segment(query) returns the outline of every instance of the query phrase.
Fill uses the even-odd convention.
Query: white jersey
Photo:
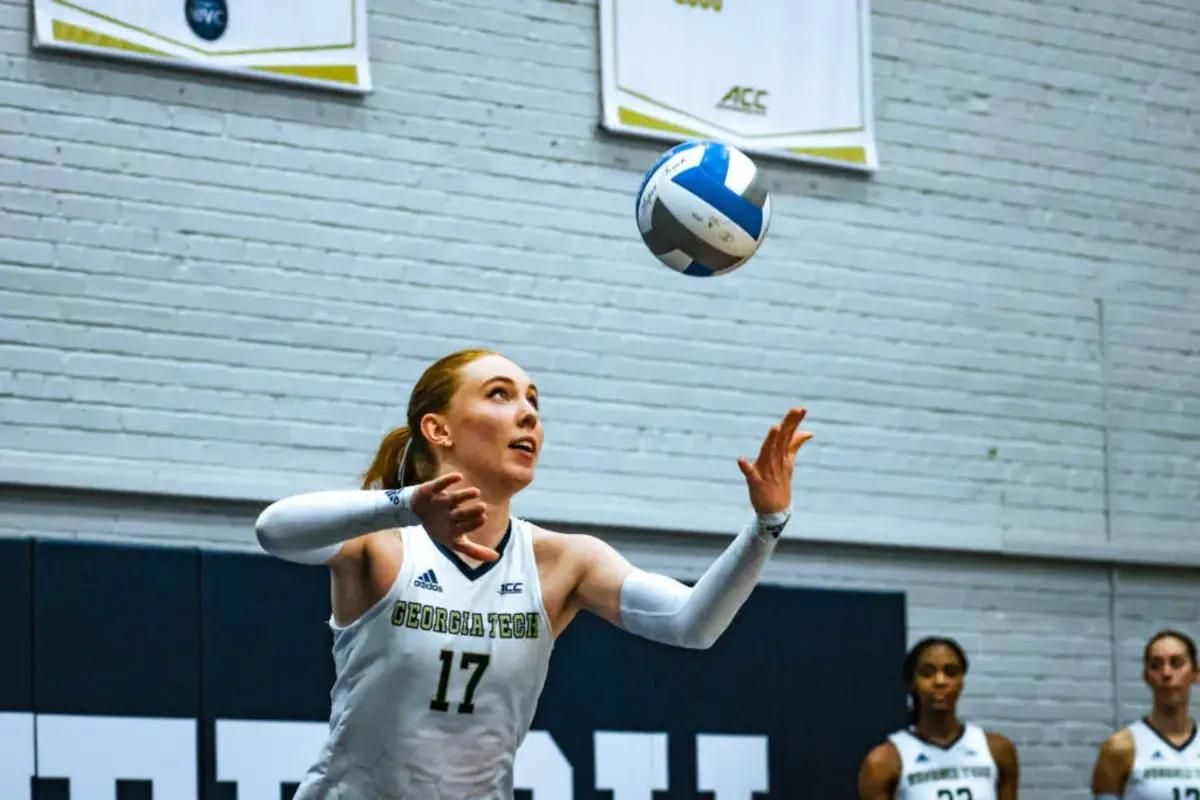
[[[551,626],[544,608],[529,524],[514,518],[498,549],[501,559],[472,568],[417,527],[403,528],[403,565],[388,594],[354,622],[342,628],[333,623],[336,678],[331,694],[330,735],[315,765],[308,772],[294,800],[512,800],[514,756],[531,723],[547,672],[553,641]]]
[[[1143,719],[1128,726],[1135,745],[1134,761],[1123,796],[1124,800],[1200,800],[1200,744],[1194,727],[1192,735],[1182,747],[1176,747]]]
[[[960,737],[948,746],[931,743],[917,736],[910,730],[902,730],[888,736],[900,755],[901,771],[895,794],[895,800],[996,800],[996,789],[999,772],[990,750],[984,730],[978,726],[966,724]]]

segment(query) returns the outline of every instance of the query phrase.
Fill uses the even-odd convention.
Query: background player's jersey
[[[1145,721],[1138,721],[1127,727],[1133,737],[1135,745],[1135,758],[1123,796],[1124,800],[1200,800],[1200,740],[1194,728],[1191,738],[1181,747],[1176,747]]]
[[[296,800],[491,800],[511,798],[514,755],[530,726],[544,681],[553,644],[551,625],[544,609],[529,524],[514,518],[500,547],[500,561],[471,568],[417,527],[402,529],[404,551],[402,569],[390,591],[362,617],[343,629],[332,623],[337,677],[333,689],[329,739],[295,796]]]
[[[907,729],[891,734],[889,738],[899,752],[901,763],[901,773],[895,794],[895,800],[996,800],[996,787],[999,775],[997,766],[991,754],[984,730],[978,726],[966,724],[959,738],[952,744],[946,747],[923,740]]]

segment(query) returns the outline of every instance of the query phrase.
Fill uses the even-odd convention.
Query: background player
[[[932,637],[921,640],[907,653],[902,674],[910,692],[912,707],[909,728],[895,732],[866,756],[859,773],[860,800],[1016,800],[1019,780],[1017,748],[1004,736],[958,720],[957,705],[969,664],[963,648],[951,638]]]
[[[1178,631],[1164,630],[1151,637],[1143,652],[1143,677],[1153,694],[1153,706],[1148,716],[1111,735],[1101,746],[1093,773],[1092,789],[1098,800],[1200,800],[1200,743],[1197,736],[1197,724],[1190,711],[1192,686],[1200,680],[1196,645],[1193,639]]]

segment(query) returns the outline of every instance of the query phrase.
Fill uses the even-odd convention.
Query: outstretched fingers
[[[793,454],[792,447],[796,434],[796,430],[806,414],[806,410],[802,408],[792,408],[785,415],[778,425],[779,433],[776,439],[772,455],[775,464],[785,469],[790,465],[790,460]]]
[[[797,454],[806,442],[813,438],[812,432],[806,431],[800,431],[794,435],[788,451],[788,460],[793,462]]]
[[[780,425],[776,424],[770,428],[760,448],[760,451],[754,465],[759,472],[768,468],[775,454],[781,431]]]

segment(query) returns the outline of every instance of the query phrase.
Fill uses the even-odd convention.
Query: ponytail
[[[416,483],[412,468],[412,457],[410,444],[412,437],[409,427],[405,425],[391,430],[384,436],[370,465],[362,476],[362,489],[398,489],[403,488],[400,482],[401,459],[406,460],[405,483]]]

